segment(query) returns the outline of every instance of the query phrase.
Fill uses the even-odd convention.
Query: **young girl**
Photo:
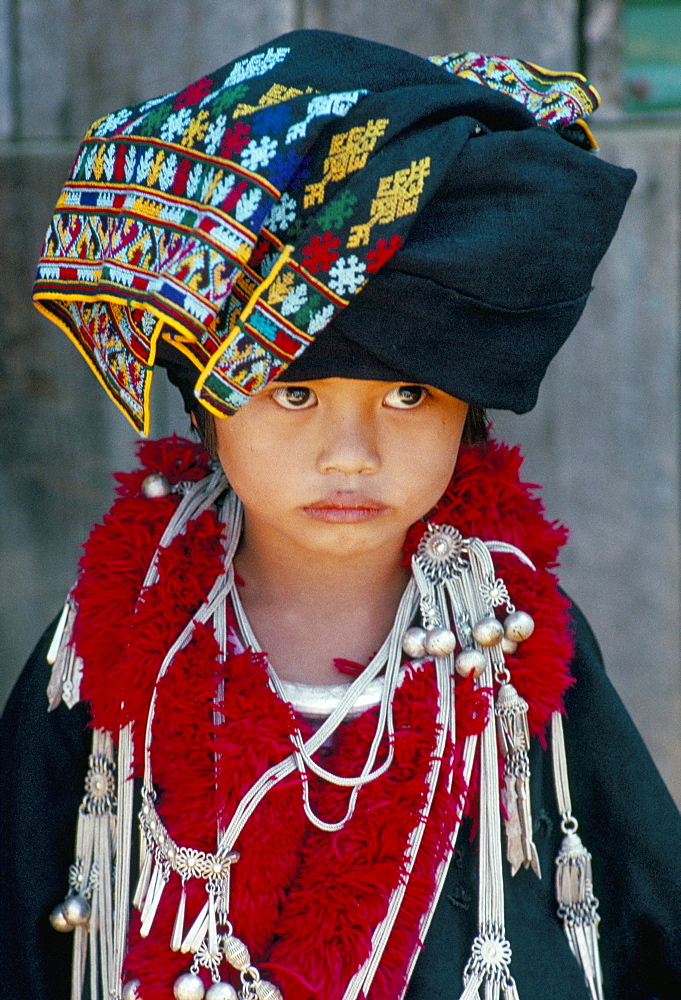
[[[392,48],[329,33],[299,32],[282,37],[177,93],[120,111],[94,124],[82,145],[46,238],[35,290],[36,304],[66,331],[139,431],[147,431],[151,366],[160,363],[179,386],[206,448],[175,438],[140,446],[141,469],[120,477],[120,497],[86,544],[79,576],[59,622],[43,637],[6,712],[3,822],[13,865],[6,875],[8,923],[2,986],[11,997],[63,997],[70,996],[131,1000],[484,998],[669,998],[681,994],[678,815],[605,675],[588,625],[557,587],[552,571],[565,536],[518,477],[519,455],[487,439],[483,406],[531,409],[547,365],[581,315],[595,268],[614,235],[634,174],[598,160],[582,116],[594,108],[596,94],[581,77],[472,54],[427,61]]]

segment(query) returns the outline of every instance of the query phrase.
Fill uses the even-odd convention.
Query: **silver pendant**
[[[530,794],[529,731],[527,719],[528,705],[510,682],[506,681],[501,684],[495,703],[498,742],[499,748],[504,757],[504,784],[501,795],[506,815],[505,822],[507,841],[507,858],[511,866],[511,874],[515,875],[521,866],[527,868],[531,866],[537,877],[541,878],[541,870],[537,852],[532,835],[532,820]]]
[[[567,831],[556,859],[556,895],[558,902],[558,914],[562,921],[569,945],[583,973],[592,1000],[603,1000],[602,976],[598,946],[598,926],[600,919],[597,909],[598,901],[593,894],[591,856],[576,833],[576,822],[571,817],[567,822],[571,827]]]

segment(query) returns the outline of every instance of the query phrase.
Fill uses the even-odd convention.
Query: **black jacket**
[[[606,1000],[681,1000],[681,818],[634,726],[605,673],[597,644],[582,614],[572,608],[577,644],[572,669],[576,682],[567,695],[566,743],[573,807],[583,841],[593,856],[594,884],[601,916],[601,952]],[[69,996],[71,936],[53,932],[48,920],[49,911],[66,894],[68,865],[73,861],[75,827],[91,739],[86,705],[69,710],[63,704],[48,715],[45,691],[50,674],[45,657],[51,634],[50,628],[33,653],[12,694],[0,725],[0,829],[2,833],[0,983],[3,1000],[65,1000]],[[562,838],[555,804],[550,757],[537,743],[531,757],[535,837],[543,874],[542,880],[523,868],[513,879],[505,877],[507,935],[513,949],[512,971],[522,1000],[589,1000],[583,979],[556,915],[553,880],[554,862]],[[456,1000],[462,989],[461,976],[477,928],[477,845],[464,825],[439,904],[407,993],[407,1000]]]

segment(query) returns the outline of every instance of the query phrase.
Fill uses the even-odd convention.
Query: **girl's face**
[[[234,490],[243,502],[246,520],[245,537],[279,545],[279,550],[334,558],[368,553],[387,544],[401,547],[407,528],[432,508],[446,488],[454,468],[467,410],[465,403],[429,386],[336,378],[297,383],[273,383],[230,417],[216,420],[219,459]]]

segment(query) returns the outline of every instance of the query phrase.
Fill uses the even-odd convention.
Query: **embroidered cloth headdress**
[[[35,304],[70,335],[113,398],[140,432],[149,429],[148,395],[160,337],[170,341],[197,369],[196,395],[213,413],[229,415],[299,358],[295,378],[352,373],[356,355],[477,404],[525,410],[533,405],[544,370],[582,313],[595,268],[613,236],[635,175],[596,159],[558,133],[589,146],[588,128],[576,124],[597,105],[597,93],[577,73],[559,76],[525,63],[467,53],[428,60],[387,46],[328,32],[298,31],[281,37],[177,92],[118,111],[95,122],[85,136],[47,233],[34,290]],[[344,353],[317,336],[332,324],[350,345]],[[333,370],[337,353],[350,358],[345,370]]]

